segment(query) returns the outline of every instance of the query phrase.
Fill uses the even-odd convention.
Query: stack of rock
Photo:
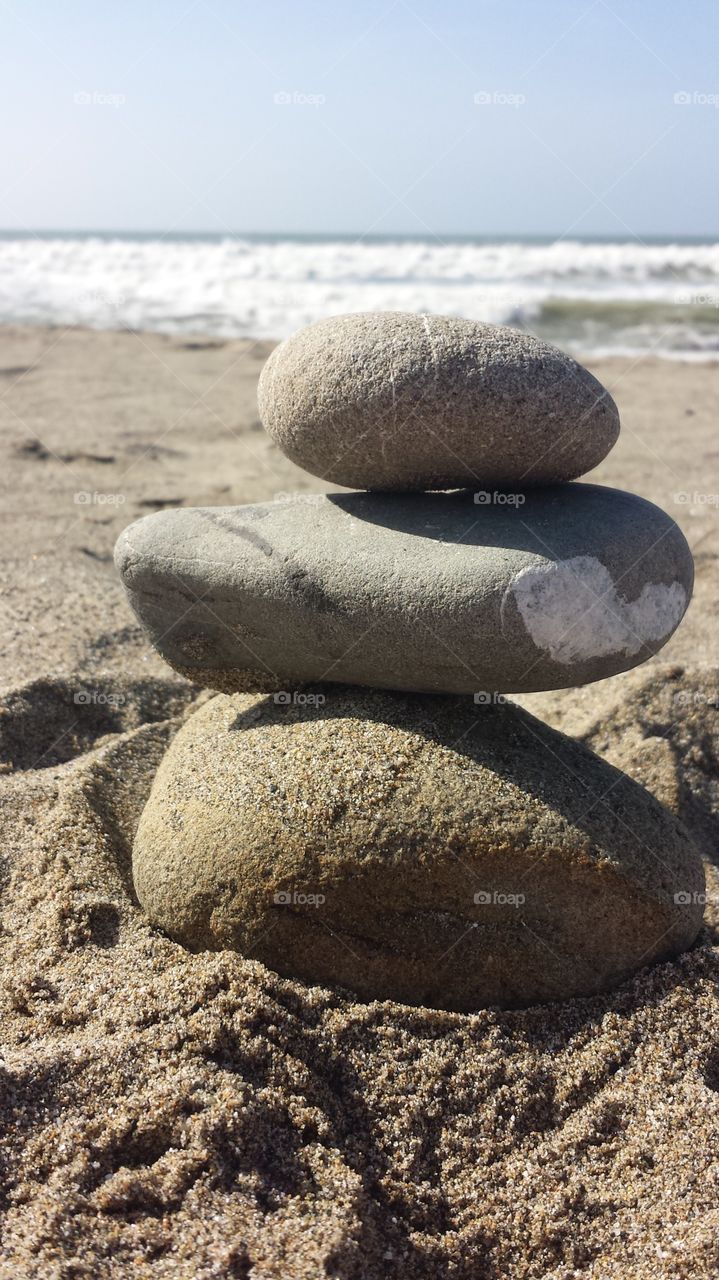
[[[133,869],[138,898],[153,922],[190,948],[233,948],[288,976],[350,988],[364,998],[387,998],[460,1010],[560,998],[604,989],[643,965],[675,954],[692,943],[701,925],[703,876],[700,858],[681,825],[645,790],[580,745],[508,702],[505,694],[582,685],[633,667],[661,649],[680,621],[692,592],[692,557],[680,530],[663,511],[630,493],[571,481],[600,462],[618,438],[618,412],[608,392],[576,361],[546,343],[512,330],[447,318],[383,313],[336,317],[305,329],[275,349],[262,374],[258,398],[265,428],[290,459],[328,481],[362,490],[229,508],[167,510],[135,522],[118,542],[117,562],[133,607],[159,652],[178,672],[221,693],[189,718],[160,766],[135,839]]]

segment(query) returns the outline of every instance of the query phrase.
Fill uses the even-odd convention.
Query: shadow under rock
[[[666,801],[689,831],[703,856],[719,868],[719,739],[717,735],[717,713],[719,709],[719,670],[713,666],[672,666],[652,672],[649,668],[647,679],[608,716],[602,716],[582,740],[591,747],[611,754],[620,767],[627,767],[651,791],[668,797]],[[657,740],[663,744],[665,753],[648,760],[640,755],[644,746]]]
[[[180,715],[157,723],[143,725],[133,733],[122,737],[103,751],[100,758],[92,761],[82,782],[82,792],[85,801],[93,813],[107,839],[106,848],[126,893],[135,906],[139,906],[132,875],[132,847],[138,823],[151,789],[155,774],[181,720]],[[112,945],[113,927],[110,919],[96,921],[98,936],[107,940],[98,945]]]
[[[625,523],[635,516],[642,500],[621,490],[585,483],[570,482],[526,490],[506,490],[493,486],[491,492],[479,489],[442,492],[387,494],[367,492],[328,494],[327,499],[353,519],[395,530],[412,536],[445,543],[518,550],[538,554],[549,561],[587,554],[587,548],[594,543],[593,526],[605,530],[619,518]],[[554,552],[552,532],[561,529],[561,549]],[[673,523],[667,513],[662,513],[669,528]],[[656,518],[660,519],[660,509],[655,507]]]
[[[143,724],[163,721],[178,713],[198,695],[192,686],[169,679],[128,680],[93,677],[84,679],[79,676],[63,678],[43,677],[5,694],[0,703],[0,761],[18,772],[52,767],[65,763],[91,750],[99,739],[110,734],[120,734]]]

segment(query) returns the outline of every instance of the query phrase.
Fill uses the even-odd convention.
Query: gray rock
[[[287,688],[296,682],[316,680],[438,692],[523,692],[584,684],[635,666],[662,647],[680,621],[692,592],[692,557],[682,533],[663,511],[632,494],[578,483],[528,492],[522,506],[476,505],[470,493],[398,495],[357,494],[318,496],[316,505],[286,501],[242,507],[167,510],[146,517],[124,530],[115,555],[133,608],[159,652],[177,670],[198,683],[223,690]]]
[[[266,429],[287,456],[311,473],[344,486],[380,490],[419,490],[491,485],[524,486],[575,479],[597,465],[611,449],[619,434],[619,415],[610,394],[587,370],[558,348],[517,330],[448,317],[381,311],[334,317],[304,328],[274,350],[261,373],[258,394],[260,415]]]
[[[487,1005],[516,1005],[588,994],[610,987],[637,969],[689,947],[701,926],[704,882],[701,859],[684,828],[647,791],[578,743],[509,704],[477,708],[470,700],[313,686],[302,704],[279,705],[270,697],[219,695],[193,714],[174,740],[157,774],[134,841],[133,874],[138,898],[153,922],[191,949],[235,949],[286,975],[354,990],[366,999],[384,998],[467,1011]]]

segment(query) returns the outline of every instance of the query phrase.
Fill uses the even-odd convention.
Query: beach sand
[[[174,675],[146,645],[111,564],[114,540],[127,522],[165,505],[225,505],[324,488],[282,458],[258,425],[255,402],[256,379],[272,344],[13,326],[0,333],[0,407],[2,466],[0,785],[4,828],[0,1096],[2,1127],[0,1276],[282,1280],[478,1280],[485,1277],[553,1278],[714,1277],[719,1271],[719,1052],[716,702],[717,698],[717,425],[718,366],[614,359],[590,364],[620,405],[624,430],[614,452],[590,478],[636,492],[665,508],[682,526],[696,555],[696,594],[686,619],[663,653],[637,671],[585,688],[516,699],[550,724],[580,738],[648,787],[685,820],[708,861],[707,927],[692,952],[641,974],[607,996],[517,1011],[462,1015],[354,1000],[350,994],[290,982],[233,953],[192,955],[148,926],[134,900],[128,864],[132,835],[160,757],[181,719],[206,697]]]

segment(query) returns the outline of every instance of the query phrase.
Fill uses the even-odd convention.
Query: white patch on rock
[[[674,630],[686,610],[687,594],[682,584],[647,583],[634,601],[628,601],[620,595],[607,568],[594,556],[578,556],[568,560],[552,562],[522,570],[513,580],[510,589],[525,625],[536,647],[548,653],[554,661],[569,664],[618,653],[634,656],[645,644],[663,640]]]

